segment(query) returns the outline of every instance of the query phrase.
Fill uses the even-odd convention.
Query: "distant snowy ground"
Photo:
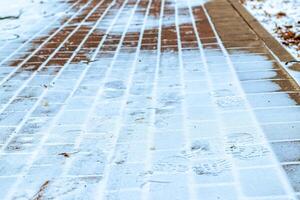
[[[49,20],[48,23],[53,19],[53,17],[61,14],[61,12],[57,12],[60,7],[64,6],[56,0],[0,0],[0,41],[1,43],[20,38],[25,39],[31,36],[35,32],[47,24],[45,20]]]
[[[243,0],[244,3],[248,10],[264,25],[266,29],[279,39],[280,42],[298,59],[300,59],[300,0]]]

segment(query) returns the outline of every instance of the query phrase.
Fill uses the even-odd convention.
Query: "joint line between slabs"
[[[27,87],[28,83],[35,77],[38,72],[39,71],[44,68],[46,63],[52,59],[53,57],[59,50],[68,40],[79,28],[82,25],[79,25],[72,31],[56,49],[53,53],[50,54],[49,59],[48,57],[46,61],[44,61],[42,65],[38,67],[38,69],[31,74],[29,78],[22,83],[22,85],[9,100],[0,110],[0,114],[4,112],[7,107],[13,102],[25,87]],[[17,70],[21,68],[23,64],[27,62],[29,60],[27,59],[26,59],[15,69]],[[68,19],[71,21],[76,15],[80,13],[79,10],[77,13],[72,16],[72,18]],[[82,9],[89,5],[90,4],[86,4]],[[40,49],[36,49],[35,53]],[[15,75],[12,72],[11,76]],[[4,83],[6,80],[1,81]],[[30,59],[32,57],[27,57]],[[83,24],[83,21],[80,23]],[[53,80],[50,82],[53,83]],[[91,14],[92,10],[89,14]],[[49,40],[45,40],[45,42],[47,41]],[[95,10],[95,9],[96,8],[92,9]],[[93,0],[89,0],[91,1]],[[91,3],[90,1],[89,3]],[[0,84],[1,86],[1,82]]]
[[[31,158],[22,170],[24,176],[22,176],[24,179],[25,174],[30,168],[33,163],[35,158],[39,152],[39,151],[41,147],[44,143],[49,133],[46,133],[44,137],[40,143],[37,149],[33,154]],[[15,191],[22,180],[23,179],[17,179],[17,180],[13,185],[9,191],[5,199],[11,199],[11,198],[15,192]],[[102,0],[94,7],[92,11],[89,12],[89,13],[80,24],[77,28],[79,28],[90,15],[92,15],[97,8],[102,5],[103,2],[105,2],[105,0]],[[46,94],[47,90],[45,90],[39,100],[34,106],[28,113],[27,118],[31,116],[30,115],[43,97]],[[90,34],[91,34],[93,29],[92,28],[78,47],[79,48],[81,47],[88,38]],[[10,139],[11,139],[16,135],[18,131],[16,131]],[[81,79],[78,80],[78,83],[83,79],[83,72]],[[57,78],[62,74],[60,73],[55,77]],[[112,5],[112,2],[108,7],[109,9]],[[9,144],[10,140],[9,140],[5,146],[6,146]],[[24,117],[23,121],[26,121],[26,115],[25,118]],[[64,68],[59,71],[62,72]],[[76,87],[75,89],[72,91],[75,91]],[[77,84],[78,87],[79,84]]]
[[[155,74],[152,92],[151,98],[152,96],[152,102],[151,106],[153,109],[152,108],[152,113],[150,115],[150,122],[151,126],[153,126],[149,131],[147,139],[147,150],[148,150],[146,159],[145,163],[146,163],[145,167],[146,171],[150,171],[152,166],[153,153],[149,149],[154,146],[154,134],[156,129],[154,125],[155,125],[156,113],[155,109],[157,105],[157,91],[158,87],[157,82],[158,84],[159,72],[161,59],[161,44],[162,32],[163,20],[164,12],[165,0],[161,0],[160,10],[158,31],[157,48],[157,54],[156,59]],[[145,185],[142,191],[142,200],[148,200],[149,198],[150,186],[149,182],[147,185]]]
[[[119,120],[117,124],[116,131],[117,135],[115,141],[113,142],[114,144],[114,149],[110,152],[113,153],[109,156],[110,158],[108,160],[110,163],[114,155],[117,142],[117,141],[119,137],[119,133],[121,129],[121,124],[123,124],[123,114],[124,110],[126,107],[126,103],[130,94],[130,89],[132,85],[132,81],[134,76],[134,72],[136,71],[136,67],[138,63],[138,58],[140,54],[143,38],[144,33],[147,20],[148,20],[150,9],[151,3],[152,5],[152,0],[149,0],[146,12],[144,16],[144,22],[139,35],[139,39],[137,48],[131,70],[129,80],[127,84],[128,86],[126,90],[122,104],[120,114],[121,112],[121,117],[119,117]],[[101,194],[105,194],[105,188],[109,177],[111,164],[109,163],[107,166],[107,171],[105,174],[105,179]]]
[[[89,2],[79,10],[72,15],[63,25],[62,24],[58,30],[57,30],[49,37],[37,48],[27,57],[11,72],[3,79],[0,82],[0,86],[4,84],[7,81],[20,69],[21,69],[22,65],[24,64],[33,56],[46,44],[69,23],[72,19],[76,16],[91,3],[92,0],[89,0]],[[38,36],[36,35],[32,36],[34,37]],[[17,53],[18,49],[17,49],[15,53]],[[72,7],[68,9],[71,10],[72,8]],[[1,114],[2,110],[2,108],[0,112]],[[46,28],[48,28],[47,25]]]
[[[91,106],[87,115],[87,117],[85,122],[83,125],[84,132],[87,128],[87,123],[89,120],[91,116],[94,111],[97,104],[97,101],[100,96],[103,92],[105,83],[108,78],[114,64],[114,60],[113,59],[110,64],[110,67],[107,69],[101,84],[101,86],[98,90]],[[110,31],[114,28],[117,21],[122,13],[128,2],[128,0],[126,0],[122,5],[117,14],[111,23],[111,24],[107,30],[105,35],[100,43],[100,44],[95,52],[93,58],[91,59],[96,59],[97,54],[100,52],[101,48],[106,40]],[[72,159],[70,159],[67,165],[63,171],[63,175],[66,175],[70,168],[72,163]],[[82,141],[82,135],[83,137],[82,133],[77,140],[75,142],[75,149],[79,147]],[[117,49],[114,56],[114,59],[116,58],[119,52]],[[121,42],[118,44],[120,45],[123,43]]]
[[[52,22],[43,28],[27,40],[19,47],[4,59],[1,61],[0,62],[0,66],[16,54],[24,47],[31,42],[44,31],[48,29],[51,25],[56,24],[54,23],[58,21],[57,20],[61,18],[61,16],[57,16]],[[67,10],[65,10],[65,14],[66,13],[74,7],[80,2],[78,1],[73,4],[74,5],[69,6]],[[65,6],[63,4],[56,9],[57,10],[58,10]],[[1,80],[0,85],[2,85],[2,81]],[[51,36],[54,34],[55,36],[54,32]]]
[[[283,169],[279,163],[278,159],[277,159],[275,154],[270,145],[267,141],[268,141],[256,117],[254,112],[252,110],[250,113],[252,119],[258,130],[264,138],[263,138],[266,142],[270,151],[272,159],[274,163],[277,167],[275,168],[280,179],[281,179],[283,186],[287,193],[289,197],[296,199],[296,197],[288,178],[286,174]],[[244,98],[247,107],[251,110],[251,106],[241,86],[232,62],[230,57],[226,49],[221,41],[221,39],[217,32],[209,15],[205,7],[203,5],[202,7],[210,25],[215,35],[221,49],[226,58],[228,64],[230,68],[231,72],[234,77],[235,84],[238,88],[239,92]]]
[[[207,78],[208,84],[209,89],[210,87],[210,91],[214,91],[214,87],[212,81],[210,73],[209,75],[208,64],[205,55],[202,43],[199,36],[199,32],[197,29],[195,22],[195,17],[193,13],[192,8],[190,4],[190,0],[188,0],[189,5],[189,9],[190,15],[192,19],[191,19],[193,23],[193,28],[196,35],[196,38],[198,42],[199,49],[203,63],[205,68],[205,73]],[[231,169],[234,179],[235,189],[236,187],[238,195],[241,199],[243,196],[243,194],[240,185],[238,175],[234,161],[232,157],[228,155],[224,154],[226,156],[226,160],[229,161],[232,167]],[[214,110],[216,114],[217,121],[216,122],[219,130],[226,142],[226,135],[222,129],[222,122],[221,118],[219,114],[219,111],[216,105],[214,103]],[[223,149],[225,152],[225,144],[222,145],[224,145],[224,149]]]
[[[175,20],[177,36],[178,57],[179,61],[180,81],[181,85],[184,85],[185,77],[184,79],[184,74],[183,69],[184,71],[182,47],[181,43],[182,41],[179,23],[178,14],[178,4],[177,0],[175,0]],[[187,105],[185,99],[183,99],[182,106],[181,106],[183,118],[182,120],[183,126],[183,132],[185,143],[185,148],[187,152],[188,152],[192,145],[191,142],[191,137],[188,130],[188,126],[186,120],[188,115],[187,112]],[[192,161],[188,160],[188,186],[190,197],[188,198],[195,200],[197,199],[197,195],[195,186],[196,182],[193,173],[193,168],[191,165]],[[180,92],[184,97],[186,93],[184,87],[180,87]]]

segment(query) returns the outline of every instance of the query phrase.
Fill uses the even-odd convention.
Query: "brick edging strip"
[[[245,21],[249,26],[260,38],[271,51],[278,57],[281,62],[287,62],[295,59],[279,42],[279,41],[274,38],[260,23],[257,19],[255,19],[249,11],[244,7],[240,1],[241,0],[227,0],[237,12]]]
[[[295,59],[279,42],[279,41],[274,38],[263,26],[243,5],[240,1],[241,0],[227,0],[236,11],[244,20],[248,25],[257,35],[277,58],[278,58],[280,62],[283,62],[280,64],[284,64],[289,61],[295,60]],[[293,85],[299,88],[300,87],[291,75],[287,72],[286,68],[282,66],[283,70],[287,73],[285,74],[290,77],[293,81]],[[289,68],[298,71],[300,70],[300,64],[298,63],[294,63],[289,66]]]

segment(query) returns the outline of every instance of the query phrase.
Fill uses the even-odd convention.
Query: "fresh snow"
[[[56,0],[0,0],[0,43],[1,43],[20,38],[24,40],[31,36],[32,36],[33,32],[36,32],[48,22],[52,20],[54,16],[57,16],[63,14],[63,12],[57,12],[57,8],[62,5]]]
[[[245,5],[248,10],[262,23],[264,27],[278,39],[289,51],[289,52],[293,54],[296,59],[300,59],[300,0],[244,0]]]

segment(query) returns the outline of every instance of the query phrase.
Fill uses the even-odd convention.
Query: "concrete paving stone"
[[[65,71],[63,71],[62,74],[63,78],[66,79],[78,79],[80,77],[81,73],[81,71],[79,70],[71,70],[73,71],[69,70],[69,71],[67,70]],[[100,71],[99,69],[98,71]]]
[[[22,81],[20,80],[9,80],[3,84],[2,87],[5,89],[2,91],[7,92],[13,92],[17,90],[18,86],[20,86],[21,83],[22,85]]]
[[[238,91],[238,87],[235,85],[231,83],[233,82],[220,83],[216,82],[218,83],[214,83],[214,88],[212,92],[213,96],[216,97],[234,96],[238,96],[239,92]]]
[[[96,176],[103,175],[104,169],[106,162],[105,157],[106,155],[102,152],[97,149],[96,150],[98,151],[91,151],[87,153],[83,153],[71,152],[69,157],[72,159],[72,164],[70,168],[68,173],[69,175],[78,176]],[[87,168],[83,167],[85,166],[90,166]]]
[[[8,176],[19,175],[22,169],[25,167],[26,163],[26,159],[30,158],[28,154],[18,155],[12,155],[6,154],[8,155],[1,155],[0,160],[0,171],[2,176]]]
[[[63,143],[70,144],[74,144],[76,139],[83,131],[82,131],[80,126],[67,126],[61,125],[63,126],[58,126],[54,127],[49,136],[47,139],[46,143],[52,144]]]
[[[117,191],[107,192],[105,195],[105,200],[117,200],[121,199],[128,200],[137,200],[141,199],[141,192],[138,190],[135,190],[131,191]]]
[[[50,104],[64,103],[67,98],[67,97],[69,93],[70,92],[60,91],[55,91],[51,90],[53,91],[49,91],[46,96],[45,96],[43,100],[47,103]]]
[[[0,144],[4,144],[10,137],[14,132],[15,129],[11,127],[0,127],[0,134],[1,132],[0,137]]]
[[[207,118],[211,119],[215,119],[216,117],[216,115],[213,107],[199,107],[196,105],[191,105],[193,106],[188,106],[186,109],[186,111],[188,115],[187,119],[189,120],[202,121],[207,119]]]
[[[247,94],[264,93],[275,92],[282,91],[280,86],[278,85],[273,84],[271,81],[265,80],[261,80],[259,81],[251,81],[243,82],[241,83],[243,87],[243,88]]]
[[[58,155],[59,153],[57,154],[41,154],[36,157],[34,163],[33,161],[33,165],[35,165],[39,166],[39,165],[43,166],[43,165],[55,167],[53,166],[61,166],[65,164],[66,162],[66,157],[65,157],[62,155]],[[73,151],[67,151],[67,152],[75,152]],[[66,152],[66,151],[61,151],[63,152],[62,153]]]
[[[188,123],[188,127],[189,133],[193,139],[213,138],[220,137],[220,131],[216,121],[193,121]]]
[[[195,81],[192,81],[188,78],[184,78],[189,81],[186,81],[184,86],[185,88],[185,90],[187,94],[192,93],[199,93],[203,92],[208,91],[208,85],[206,81],[202,81],[200,78]]]
[[[51,89],[55,91],[55,90],[58,91],[71,91],[74,87],[77,81],[77,80],[60,79],[58,79],[50,85],[52,85],[51,88]],[[62,95],[64,94],[60,94],[58,95]]]
[[[5,196],[6,196],[8,192],[7,188],[12,186],[13,184],[16,180],[17,179],[13,177],[9,178],[4,177],[0,177],[0,196],[4,197]]]
[[[183,117],[182,115],[168,115],[164,116],[160,116],[156,119],[155,123],[155,127],[161,130],[175,130],[182,129],[183,127],[182,121]]]
[[[281,106],[292,106],[297,105],[297,103],[291,99],[289,95],[292,93],[269,93],[267,94],[258,94],[248,95],[247,97],[249,101],[249,102],[253,108],[263,108]]]
[[[231,59],[233,62],[234,63],[247,62],[251,62],[266,61],[270,60],[270,55],[268,54],[261,54],[257,55],[253,54],[248,54],[244,55],[240,54],[237,56],[232,56]]]
[[[299,133],[300,129],[300,123],[298,122],[289,122],[285,123],[271,123],[262,125],[262,129],[263,129],[265,134],[268,139],[272,141],[281,140],[298,140],[300,137],[298,133]]]
[[[17,98],[19,99],[15,99],[6,109],[7,111],[14,112],[22,112],[29,111],[30,108],[36,103],[37,99],[38,98],[26,98],[28,99],[21,98]]]
[[[175,173],[184,173],[188,171],[188,165],[189,161],[183,150],[177,149],[176,150],[162,151],[154,151],[153,154],[153,167],[152,167],[154,172],[158,172]]]
[[[300,165],[298,164],[290,164],[288,165],[283,165],[283,168],[286,172],[292,186],[296,192],[299,192],[300,190],[299,184],[300,180],[299,181]]]
[[[37,97],[42,93],[43,89],[43,87],[31,87],[27,86],[20,92],[22,93],[19,93],[18,97],[21,98],[33,98]]]
[[[69,124],[82,124],[84,123],[86,118],[87,112],[86,110],[81,110],[79,111],[66,111],[63,113],[62,114],[60,120],[60,124],[68,125]]]
[[[124,121],[126,124],[133,125],[131,124],[146,123],[146,125],[149,121],[150,117],[150,112],[151,111],[143,109],[130,110],[126,110],[123,114],[127,116],[124,116]]]
[[[243,81],[259,80],[270,79],[274,79],[278,78],[277,75],[279,72],[275,70],[272,70],[268,71],[261,71],[245,72],[239,72],[238,75],[240,80]]]
[[[265,197],[262,199],[271,200],[288,200],[292,199],[292,197],[284,196],[274,196],[270,197]],[[254,198],[249,198],[249,200],[252,199]]]
[[[40,75],[36,75],[28,84],[28,86],[34,87],[38,86],[42,86],[46,87],[49,86],[50,82],[51,83],[55,76],[49,76],[45,75],[41,76]]]
[[[185,98],[186,103],[191,106],[210,106],[212,103],[212,99],[210,94],[208,93],[200,93],[196,94],[187,94]]]
[[[81,139],[81,143],[78,148],[78,151],[83,152],[87,152],[100,151],[107,152],[113,147],[114,141],[113,142],[114,135],[111,133],[107,133],[103,132],[105,133],[82,133],[82,135],[77,136],[80,137],[75,139]]]
[[[37,118],[32,117],[28,118],[20,130],[18,134],[37,134],[46,129],[48,124],[51,122],[51,118],[47,117],[39,117]]]
[[[117,163],[124,162],[140,162],[142,163],[145,159],[146,158],[142,156],[147,152],[147,144],[143,142],[139,142],[135,143],[131,142],[133,143],[120,143],[115,146],[115,153],[113,162]]]
[[[150,177],[147,184],[149,184],[150,189],[150,199],[161,199],[165,198],[170,199],[177,199],[175,200],[183,199],[187,199],[191,198],[189,196],[187,182],[188,182],[187,177],[185,174],[165,175],[155,175],[154,173],[154,175]]]
[[[245,126],[235,127],[224,128],[223,130],[227,139],[227,144],[230,145],[240,145],[242,146],[259,144],[264,136],[264,134],[263,136],[258,128],[259,127],[251,126],[249,123],[249,126]]]
[[[216,82],[221,84],[223,83],[227,84],[226,83],[234,81],[234,76],[229,72],[224,72],[226,73],[220,72],[222,73],[216,73],[212,74],[211,78],[212,82]]]
[[[82,86],[78,87],[78,88],[75,92],[74,96],[77,97],[93,97],[97,91],[98,90],[98,86],[94,85],[86,85]]]
[[[252,197],[265,196],[269,196],[284,195],[285,191],[283,187],[280,183],[280,179],[276,170],[272,168],[264,168],[258,169],[260,168],[249,169],[239,170],[240,179],[242,190],[245,195],[245,196]]]
[[[45,181],[44,183],[41,183],[40,187],[45,184],[46,184],[46,188],[44,193],[43,195],[47,196],[50,198],[55,198],[70,199],[74,198],[81,199],[88,198],[88,199],[92,198],[91,194],[95,192],[97,184],[101,179],[101,177],[77,177],[75,178],[63,178],[57,179],[53,181],[51,179],[49,182]]]
[[[228,73],[230,72],[230,68],[226,62],[216,63],[217,62],[213,62],[209,64],[208,65],[208,69],[209,73],[213,74]]]
[[[44,100],[36,107],[32,114],[32,117],[54,117],[59,111],[63,105],[64,104],[57,104],[49,103],[45,100]]]
[[[135,164],[136,163],[132,164],[121,163],[117,164],[118,163],[114,163],[111,167],[112,167],[112,172],[110,175],[108,183],[108,190],[116,190],[132,188],[137,188],[141,187],[144,183],[145,176],[144,165],[139,163]]]
[[[44,156],[53,155],[58,155],[62,153],[72,152],[76,152],[76,149],[75,149],[73,144],[50,144],[42,146],[40,151],[41,155],[46,155]]]
[[[232,111],[245,110],[246,108],[246,103],[244,99],[242,97],[238,96],[225,96],[223,97],[216,97],[215,103],[219,108],[220,110],[225,111]]]
[[[14,137],[13,136],[7,145],[7,146],[4,150],[4,152],[11,153],[15,152],[15,153],[19,152],[26,153],[30,153],[34,151],[36,147],[37,144],[41,138],[41,135],[34,135],[30,134],[32,135],[18,135]]]
[[[285,142],[279,142],[271,143],[271,145],[280,162],[299,162],[300,160],[300,141],[289,141]]]
[[[272,162],[272,156],[269,149],[262,145],[249,145],[245,146],[239,145],[231,145],[233,146],[229,146],[227,152],[230,154],[232,154],[234,162],[235,162],[236,166],[243,168],[244,167],[255,167],[268,165],[268,163]]]
[[[185,152],[187,157],[193,160],[198,160],[210,158],[219,157],[224,156],[224,148],[223,150],[224,145],[222,140],[218,138],[209,138],[205,139],[192,139],[188,150],[184,151]]]
[[[148,138],[147,137],[149,131],[147,129],[148,126],[144,124],[139,124],[137,125],[131,126],[127,126],[121,127],[120,133],[119,134],[118,143],[127,143],[144,141]]]
[[[219,200],[217,199],[224,200],[234,200],[238,199],[237,190],[234,186],[230,185],[223,185],[225,186],[220,186],[202,187],[197,187],[197,199],[202,200]]]
[[[263,123],[282,122],[290,122],[295,121],[300,118],[300,111],[299,113],[300,107],[278,107],[276,108],[275,108],[255,110],[256,115],[258,120]]]
[[[19,124],[22,120],[23,118],[26,114],[26,112],[22,111],[24,112],[2,112],[0,115],[0,126],[15,126]]]
[[[177,149],[182,149],[184,146],[184,137],[181,131],[178,131],[174,130],[175,131],[170,130],[168,131],[166,131],[156,132],[153,137],[154,137],[154,145],[156,150],[160,150]]]
[[[229,128],[232,127],[244,126],[248,126],[252,124],[253,122],[253,120],[250,114],[246,111],[234,111],[232,112],[228,112],[222,113],[222,118],[224,121],[224,125]]]
[[[250,63],[247,62],[243,63],[234,63],[233,65],[236,71],[240,72],[257,71],[266,71],[273,70],[278,68],[278,64],[277,66],[276,62],[268,62]]]
[[[197,184],[201,185],[210,184],[214,184],[231,183],[234,181],[232,177],[232,165],[228,161],[220,159],[216,159],[212,160],[200,160],[194,163],[193,166],[193,172],[196,185]]]

